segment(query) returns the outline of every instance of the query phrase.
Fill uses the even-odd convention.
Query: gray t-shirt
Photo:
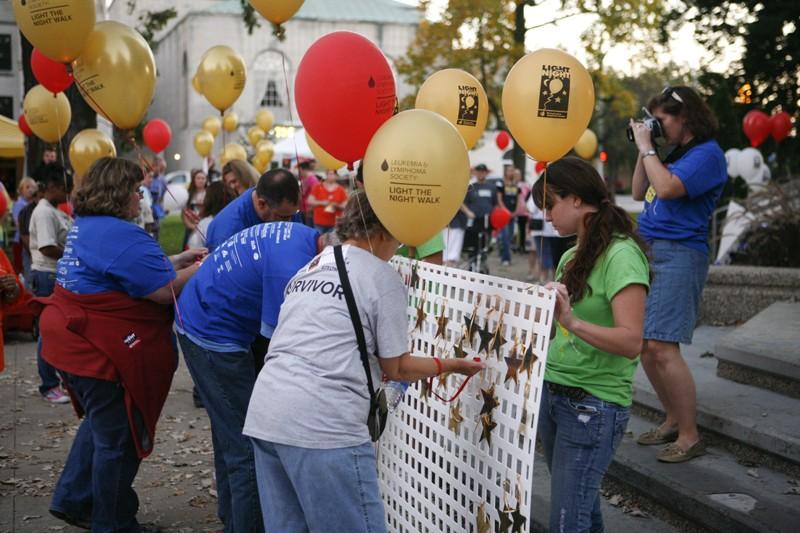
[[[324,449],[356,446],[370,440],[366,424],[369,407],[369,393],[352,323],[341,287],[332,247],[328,247],[297,274],[287,285],[286,295],[262,370],[258,377],[251,397],[243,433],[262,440],[298,447]],[[344,245],[343,250],[351,283],[364,330],[368,351],[383,358],[397,357],[407,352],[409,347],[406,289],[399,275],[385,262],[365,250]],[[380,385],[381,372],[377,358],[369,355],[373,381],[376,388]]]
[[[38,203],[32,215],[29,227],[30,249],[32,260],[32,269],[37,271],[55,273],[56,271],[57,260],[46,256],[39,249],[51,246],[64,247],[66,242],[67,234],[72,225],[71,219],[63,212],[55,207],[46,199],[42,199]]]

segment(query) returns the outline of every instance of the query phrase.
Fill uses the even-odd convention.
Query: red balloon
[[[771,132],[771,125],[769,117],[763,112],[759,110],[750,110],[745,116],[743,120],[743,131],[750,141],[752,146],[756,147],[764,142]]]
[[[509,146],[511,139],[510,135],[505,131],[501,131],[496,134],[495,140],[497,147],[501,150],[505,150]]]
[[[38,49],[34,49],[31,58],[31,66],[34,76],[39,83],[47,89],[55,94],[64,91],[71,86],[74,80],[73,73],[69,72],[66,65],[53,60],[41,53]]]
[[[170,126],[162,119],[156,118],[148,121],[143,130],[143,138],[144,142],[149,149],[156,153],[162,152],[170,143],[172,134]]]
[[[337,31],[321,37],[307,50],[298,67],[295,85],[295,99],[299,116],[310,137],[333,157],[351,164],[363,158],[370,140],[379,127],[393,115],[396,101],[396,91],[394,77],[385,56],[371,41],[356,33],[345,31]]]
[[[495,207],[490,214],[490,223],[493,228],[498,231],[505,227],[511,220],[512,216],[511,212],[507,209],[503,207]]]
[[[18,119],[18,126],[24,135],[28,136],[32,136],[33,132],[30,128],[24,115],[25,114],[21,114]]]
[[[547,165],[547,162],[543,161],[537,161],[535,167],[535,172],[538,174],[542,173],[545,169]]]
[[[782,111],[770,117],[771,133],[772,137],[778,142],[780,142],[788,136],[792,129],[792,117],[787,113]]]

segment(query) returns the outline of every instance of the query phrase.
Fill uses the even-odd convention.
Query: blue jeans
[[[42,358],[41,349],[42,345],[40,336],[38,343],[37,350],[37,363],[38,371],[41,381],[39,388],[40,394],[44,395],[49,391],[60,384],[58,376],[54,367],[53,367]],[[54,273],[31,270],[31,288],[34,295],[38,297],[45,297],[51,295],[54,291],[56,279],[56,274]]]
[[[537,431],[543,446],[547,465],[551,475],[551,498],[549,531],[553,533],[599,533],[604,530],[600,504],[599,490],[601,481],[625,432],[629,416],[629,409],[591,396],[578,401],[550,393],[545,383],[542,394]]]
[[[380,493],[374,447],[368,442],[358,446],[332,449],[310,449],[272,443],[253,438],[259,493],[264,513],[264,527],[269,532],[295,533],[306,532],[312,533],[335,532],[362,533],[386,533],[386,521],[384,508]]]
[[[514,229],[513,218],[506,226],[501,229],[498,235],[498,240],[500,241],[501,247],[500,253],[502,261],[511,261],[511,252],[510,248]]]
[[[62,371],[63,378],[84,409],[85,416],[78,429],[62,473],[56,485],[50,508],[82,520],[91,520],[93,533],[136,532],[140,531],[136,516],[140,504],[132,485],[140,464],[130,429],[124,399],[124,390],[120,383],[74,375]]]
[[[197,345],[184,335],[178,333],[178,338],[188,368],[210,420],[218,494],[218,514],[226,532],[263,532],[252,444],[242,433],[249,402],[256,378],[251,352],[214,352]]]

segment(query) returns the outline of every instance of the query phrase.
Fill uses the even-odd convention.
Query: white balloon
[[[725,151],[725,157],[727,165],[727,172],[729,176],[734,178],[738,176],[737,161],[738,156],[741,154],[741,150],[733,148]]]
[[[769,166],[766,164],[763,165],[763,170],[761,178],[761,183],[765,183],[771,180],[772,176],[771,177],[771,172]]]
[[[762,169],[765,165],[762,155],[759,150],[751,147],[742,150],[736,159],[736,166],[737,174],[743,178],[748,184],[759,182],[762,174]]]
[[[175,184],[167,185],[167,191],[164,196],[163,205],[165,212],[177,212],[183,209],[187,204],[189,197],[188,191],[185,184]]]

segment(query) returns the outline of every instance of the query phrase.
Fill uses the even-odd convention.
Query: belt
[[[582,388],[569,386],[545,381],[546,384],[550,393],[556,395],[565,397],[577,401],[583,400],[583,399],[590,394]]]

